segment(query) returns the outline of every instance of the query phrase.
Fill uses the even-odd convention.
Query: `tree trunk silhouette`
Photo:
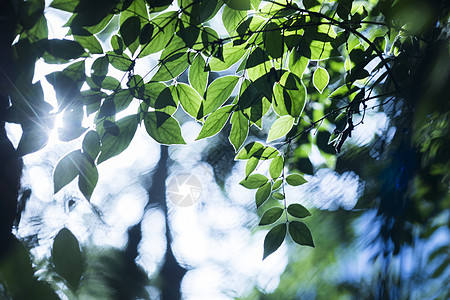
[[[165,182],[168,175],[167,165],[168,161],[168,146],[160,145],[160,159],[152,177],[152,184],[148,192],[150,200],[148,205],[157,204],[164,213],[166,229],[166,252],[164,256],[164,262],[160,270],[161,292],[161,300],[167,300],[180,299],[181,295],[180,291],[181,281],[187,271],[184,267],[180,266],[174,256],[171,245],[172,245],[172,237],[170,228],[166,197],[166,187]]]
[[[0,4],[0,98],[0,260],[2,259],[12,240],[12,228],[17,215],[17,202],[19,191],[19,185],[22,169],[22,160],[17,153],[11,142],[6,135],[5,124],[7,117],[7,110],[10,105],[8,90],[10,90],[11,82],[14,78],[14,66],[12,65],[13,57],[11,45],[14,38],[14,33],[16,26],[16,13],[12,1],[1,1]]]

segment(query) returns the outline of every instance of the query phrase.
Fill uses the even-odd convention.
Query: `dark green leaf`
[[[302,245],[314,247],[314,244],[311,233],[309,229],[304,223],[297,221],[292,221],[290,222],[289,223],[289,233],[295,243]]]
[[[229,7],[236,10],[247,10],[251,9],[250,2],[250,0],[224,0],[225,4]]]
[[[148,112],[144,119],[144,123],[147,131],[149,135],[159,143],[168,145],[173,144],[186,144],[181,134],[181,129],[179,124],[177,120],[169,115],[163,112],[156,111],[154,112]]]
[[[154,27],[151,23],[148,23],[143,26],[139,36],[139,42],[141,45],[145,45],[149,43],[150,43],[151,39],[153,35]]]
[[[108,56],[105,55],[96,59],[92,65],[91,72],[91,77],[94,83],[98,86],[102,86],[102,83],[105,78],[108,71],[109,61]]]
[[[247,178],[240,182],[241,185],[249,189],[256,189],[260,187],[268,181],[267,177],[261,174],[254,174],[247,177]]]
[[[300,174],[291,174],[286,177],[286,182],[290,185],[294,186],[298,186],[303,184],[307,182]]]
[[[299,218],[304,218],[312,215],[311,214],[304,206],[296,203],[293,204],[289,205],[287,209],[288,213],[293,216]]]
[[[51,40],[46,41],[45,45],[45,49],[47,53],[48,53],[55,58],[59,58],[65,60],[69,60],[78,58],[85,53],[84,49],[78,42],[69,40],[49,39]]]
[[[271,224],[275,222],[280,218],[283,213],[284,210],[282,208],[278,207],[274,207],[269,209],[263,214],[263,215],[259,223],[259,226],[262,226]]]
[[[57,164],[55,168],[53,176],[54,182],[54,193],[56,193],[62,188],[68,184],[78,176],[79,172],[78,166],[83,162],[83,156],[80,150],[76,150],[71,152],[62,158]]]
[[[275,226],[269,231],[265,238],[264,243],[264,249],[263,260],[268,256],[274,252],[280,247],[283,242],[285,238],[287,229],[285,223],[283,223]]]
[[[263,34],[264,45],[267,52],[272,58],[279,58],[283,55],[284,51],[284,45],[282,36],[280,28],[275,22],[270,22],[265,26]]]
[[[56,270],[66,281],[72,291],[76,291],[79,285],[84,269],[84,260],[81,253],[78,241],[68,228],[64,228],[59,231],[54,240],[52,251],[52,259]]]
[[[140,23],[140,19],[136,16],[132,16],[128,18],[121,24],[119,31],[124,43],[126,47],[129,47],[139,36],[141,29]]]
[[[255,197],[256,207],[259,208],[270,196],[272,188],[272,186],[270,182],[268,182],[266,183],[260,187],[258,189],[255,195]],[[252,159],[248,160],[251,161]]]
[[[96,166],[90,157],[85,153],[84,153],[82,162],[79,166],[79,178],[78,185],[80,190],[87,200],[89,201],[96,185],[98,181],[98,172]]]
[[[83,152],[88,154],[92,160],[96,159],[100,151],[100,139],[98,134],[96,131],[90,130],[92,131],[87,132],[83,140],[82,145]]]

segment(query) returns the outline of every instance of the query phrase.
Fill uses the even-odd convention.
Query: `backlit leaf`
[[[219,77],[210,84],[207,89],[205,94],[204,115],[206,115],[212,112],[218,108],[225,103],[230,96],[234,89],[239,79],[239,76],[229,76]]]
[[[267,142],[270,142],[274,140],[285,136],[291,129],[294,123],[294,119],[291,115],[287,115],[279,118],[273,123],[269,131]]]
[[[232,125],[231,131],[230,132],[229,139],[233,146],[236,152],[237,151],[238,151],[243,143],[244,143],[249,131],[249,122],[245,115],[239,110],[240,111],[235,111],[232,116],[230,121]]]
[[[324,89],[325,89],[329,82],[330,77],[326,69],[322,68],[323,67],[318,67],[315,71],[313,75],[313,83],[316,89],[321,93],[322,93]]]
[[[155,111],[153,112],[148,112],[144,119],[145,126],[148,133],[153,139],[159,143],[168,145],[173,144],[186,144],[181,134],[181,129],[179,124],[177,120],[168,114],[163,112]]]
[[[203,138],[210,137],[216,134],[223,128],[227,121],[230,115],[233,105],[228,105],[230,106],[225,106],[220,108],[208,116],[196,140],[202,139]]]
[[[284,161],[283,156],[277,156],[277,157],[273,159],[271,163],[270,162],[269,172],[272,178],[274,179],[278,178],[281,174],[283,169],[284,163]]]
[[[260,187],[268,181],[267,177],[261,174],[255,174],[248,176],[248,177],[240,182],[241,185],[249,189],[256,189]]]

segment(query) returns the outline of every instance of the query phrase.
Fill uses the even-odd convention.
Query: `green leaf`
[[[111,45],[115,54],[120,55],[122,55],[124,49],[123,48],[123,41],[121,37],[117,35],[115,35],[111,37]]]
[[[268,180],[264,175],[260,174],[255,174],[248,176],[248,177],[240,182],[240,184],[248,189],[256,189],[260,187],[265,184]]]
[[[299,204],[295,203],[288,206],[287,210],[289,214],[297,218],[304,218],[312,215],[311,214],[304,206],[303,206]]]
[[[50,7],[69,12],[74,12],[75,10],[75,9],[79,3],[79,0],[53,0],[50,5]]]
[[[229,68],[234,64],[238,62],[246,53],[248,51],[245,47],[245,45],[241,45],[237,46],[231,42],[223,45],[223,53],[224,61],[214,57],[212,57],[209,63],[209,68],[210,66],[211,71],[221,71],[225,70]]]
[[[87,132],[83,139],[82,146],[83,152],[88,154],[92,160],[96,159],[100,151],[100,139],[98,134],[96,131],[90,130],[92,131]]]
[[[133,62],[125,53],[118,55],[111,51],[107,52],[107,53],[110,64],[117,69],[125,72],[131,69]]]
[[[226,101],[230,96],[234,89],[240,77],[231,75],[229,76],[219,77],[211,83],[208,87],[206,91],[204,109],[204,116],[214,111],[226,102]]]
[[[134,136],[137,129],[138,121],[136,115],[131,115],[126,117],[125,117],[116,122],[116,125],[119,131],[118,135],[114,135],[107,133],[101,138],[102,143],[101,146],[101,153],[98,159],[98,164],[107,160],[108,159],[117,155],[124,151],[129,145]]]
[[[263,215],[259,223],[259,226],[262,226],[271,224],[275,222],[280,218],[283,213],[284,210],[282,208],[278,207],[274,207],[269,209],[263,214]]]
[[[260,187],[258,189],[255,195],[255,197],[256,207],[259,208],[270,196],[272,188],[272,186],[270,182],[268,182],[266,183]]]
[[[248,177],[256,168],[259,162],[259,159],[255,157],[252,157],[247,161],[245,171],[245,176]]]
[[[224,0],[225,4],[229,7],[236,10],[247,10],[251,9],[250,2],[250,0]]]
[[[287,115],[279,118],[273,123],[269,131],[267,142],[270,142],[274,140],[285,136],[291,129],[294,123],[294,119],[291,115]]]
[[[90,54],[101,54],[103,53],[103,49],[98,39],[94,35],[84,36],[74,35],[74,38],[79,44],[90,52]]]
[[[151,39],[153,35],[154,27],[151,23],[148,23],[143,26],[139,36],[139,42],[141,45],[145,45],[149,43],[150,43]]]
[[[303,56],[301,56],[299,52],[295,50],[294,50],[290,52],[289,61],[289,70],[296,75],[301,78],[305,70],[309,63],[309,59]]]
[[[178,100],[182,107],[188,114],[197,119],[201,119],[205,115],[203,111],[203,103],[202,99],[198,93],[190,86],[186,84],[182,83],[178,83],[173,91],[173,97]]]
[[[245,115],[239,110],[240,111],[235,111],[232,116],[230,121],[232,125],[231,131],[230,132],[229,139],[233,146],[235,150],[236,151],[240,150],[239,149],[245,141],[247,137],[249,130],[249,122]]]
[[[177,120],[168,114],[163,112],[155,111],[153,112],[148,112],[144,119],[145,126],[148,133],[153,139],[159,143],[168,145],[173,144],[186,144],[181,134],[181,129],[179,124]]]
[[[189,63],[188,58],[189,52],[177,52],[173,54],[166,57],[162,59],[160,63],[161,63],[160,67],[154,76],[153,75],[152,81],[167,81],[177,77],[182,73],[189,67]]]
[[[177,22],[177,11],[169,11],[161,14],[151,20],[152,25],[159,30],[153,30],[153,34],[150,42],[141,48],[141,52],[138,57],[143,57],[153,53],[159,52],[159,51],[164,49],[170,41],[174,35]]]
[[[230,115],[234,105],[230,105],[226,106],[220,108],[208,116],[196,140],[204,138],[213,136],[219,132],[223,128],[227,121]]]
[[[75,59],[81,57],[85,53],[84,49],[78,42],[69,40],[50,39],[45,42],[45,49],[48,54],[57,59],[62,59],[61,63],[67,60]]]
[[[79,180],[78,185],[80,190],[87,200],[89,201],[93,192],[98,181],[98,172],[96,167],[94,163],[88,154],[84,153],[83,158],[84,158],[82,162],[79,166]]]
[[[204,59],[202,55],[198,54],[192,63],[189,69],[189,82],[192,87],[201,95],[203,95],[206,89],[208,78],[209,73],[206,68],[206,64]]]
[[[275,226],[269,231],[265,238],[264,243],[264,249],[263,260],[268,256],[274,252],[280,247],[284,240],[286,235],[287,228],[285,223],[283,223]]]
[[[84,260],[81,253],[78,241],[68,228],[62,228],[55,237],[52,250],[52,259],[57,273],[63,277],[72,291],[76,291],[79,285],[81,277],[84,271]]]
[[[324,89],[325,89],[329,82],[330,77],[326,69],[322,68],[323,67],[318,67],[315,71],[313,75],[313,83],[316,89],[321,93],[322,93]]]
[[[273,198],[274,198],[278,200],[282,200],[286,198],[285,197],[284,194],[277,192],[275,192],[272,194]]]
[[[177,109],[179,101],[178,97],[173,95],[176,95],[176,87],[172,85],[168,87],[161,83],[149,83],[145,85],[145,91],[149,87],[155,88],[155,93],[158,92],[159,88],[163,87],[163,90],[159,92],[155,101],[150,101],[150,106],[154,107],[156,110],[164,112],[171,115],[174,114]]]
[[[132,43],[136,41],[139,36],[141,29],[140,21],[139,17],[135,16],[132,16],[128,18],[121,24],[119,31],[124,43],[126,47],[129,47]]]
[[[274,191],[280,188],[283,182],[283,181],[284,180],[280,179],[276,181],[275,181],[272,187],[272,191]]]
[[[228,6],[225,6],[223,10],[222,17],[222,21],[224,26],[228,32],[230,36],[236,35],[235,34],[235,32],[238,26],[245,20],[247,16],[247,12],[245,11],[241,11],[233,9]]]
[[[260,150],[263,150],[265,146],[258,142],[252,142],[248,144],[243,148],[242,148],[238,154],[237,153],[236,159],[242,159],[240,160],[250,159],[254,153],[255,153]]]
[[[102,83],[106,76],[108,72],[109,61],[108,56],[104,55],[106,56],[99,57],[96,59],[92,65],[91,70],[91,77],[94,82],[97,86],[102,86]]]
[[[78,167],[81,163],[83,159],[83,156],[80,150],[76,150],[71,152],[62,158],[57,164],[55,168],[53,176],[54,182],[54,193],[56,193],[61,189],[72,181],[78,176],[79,172]]]
[[[286,177],[286,182],[290,185],[294,186],[298,186],[303,184],[307,182],[300,174],[291,174]]]
[[[252,142],[248,144],[242,149],[240,151],[236,157],[236,159],[240,159],[243,160],[248,159],[252,157],[255,157],[259,159],[265,160],[269,159],[274,158],[278,156],[279,152],[278,150],[272,147],[268,146],[263,146],[261,143],[257,142]]]
[[[275,22],[270,22],[264,27],[263,37],[265,49],[269,55],[273,58],[279,58],[283,56],[284,50],[284,46],[283,39],[280,28]]]
[[[276,113],[281,116],[290,115],[296,119],[301,115],[304,109],[306,102],[306,89],[299,77],[292,73],[286,72],[281,76],[280,81],[275,84],[273,91],[273,107]]]
[[[289,222],[289,233],[295,243],[302,245],[308,246],[315,247],[314,244],[311,233],[309,229],[304,223],[297,221],[293,221]]]
[[[284,161],[283,156],[277,156],[277,157],[273,159],[271,163],[270,162],[269,172],[272,178],[274,179],[278,178],[281,174],[284,166]]]

